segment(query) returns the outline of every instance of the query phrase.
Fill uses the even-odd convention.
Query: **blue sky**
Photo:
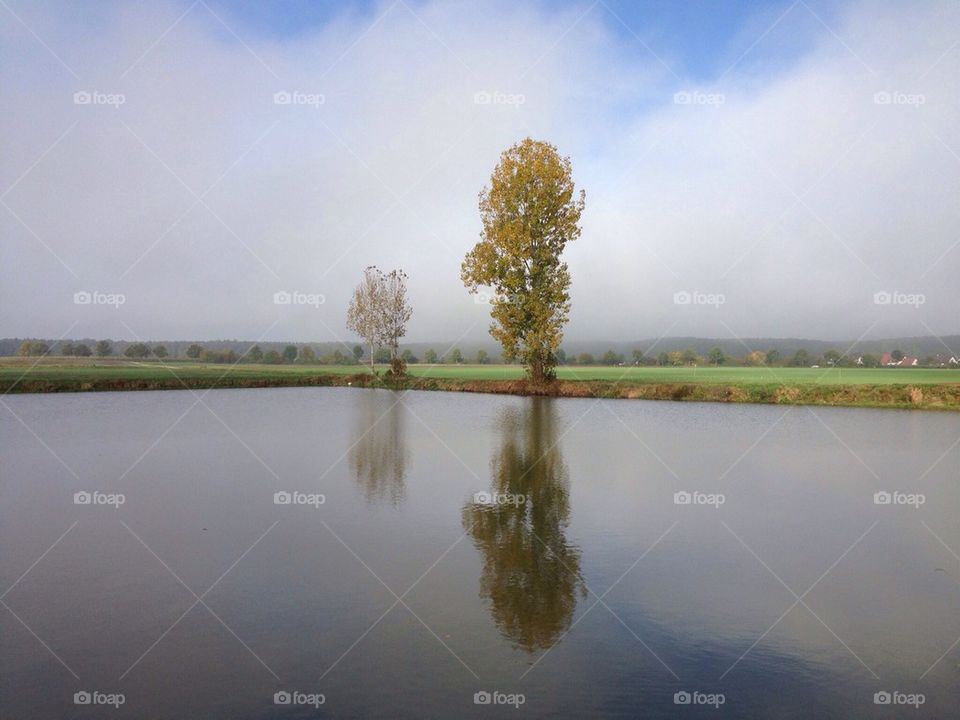
[[[609,0],[593,5],[592,0],[543,0],[532,4],[551,14],[567,10],[584,11],[601,18],[622,44],[610,48],[611,52],[633,53],[639,56],[648,56],[648,50],[638,41],[637,37],[656,54],[670,61],[678,75],[698,80],[709,80],[723,72],[750,48],[762,31],[786,13],[792,16],[790,33],[776,35],[777,43],[762,43],[750,60],[781,63],[798,56],[807,46],[808,32],[817,23],[791,0]],[[307,0],[279,0],[273,3],[254,0],[210,0],[209,5],[235,21],[242,35],[270,37],[281,41],[308,33],[342,15],[371,20],[391,2],[378,3],[365,0],[342,2]],[[834,22],[839,3],[820,0],[805,0],[807,7],[828,24]],[[406,0],[413,9],[423,4],[421,0]],[[193,0],[181,0],[185,9]]]

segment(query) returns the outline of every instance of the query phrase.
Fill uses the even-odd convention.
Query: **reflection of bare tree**
[[[483,556],[484,566],[480,582],[481,595],[490,601],[493,618],[500,630],[516,646],[530,652],[552,646],[569,626],[579,596],[586,593],[580,577],[580,552],[567,542],[565,535],[569,514],[569,486],[567,469],[558,446],[555,405],[547,398],[531,398],[523,411],[507,410],[500,418],[501,445],[492,459],[492,492],[501,496],[495,504],[470,503],[463,510],[463,524]],[[524,496],[525,502],[516,502],[517,496]]]
[[[392,393],[383,393],[376,391],[362,392],[361,408],[355,428],[354,444],[350,451],[349,458],[352,473],[369,502],[388,500],[395,507],[404,501],[406,495],[405,476],[410,457],[405,438],[404,411]]]

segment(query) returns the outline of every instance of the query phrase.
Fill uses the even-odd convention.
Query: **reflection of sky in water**
[[[757,685],[771,685],[780,674],[791,680],[781,691],[791,693],[801,678],[830,686],[857,710],[857,699],[837,684],[863,690],[897,686],[934,695],[937,683],[956,686],[959,671],[956,652],[943,660],[922,682],[919,678],[960,634],[960,564],[922,524],[923,520],[953,549],[960,545],[955,517],[958,506],[958,452],[954,450],[929,470],[957,438],[957,418],[940,415],[839,410],[770,408],[609,404],[604,408],[582,404],[590,412],[563,441],[574,489],[571,502],[582,543],[587,582],[600,594],[675,520],[679,524],[608,596],[609,605],[683,678],[698,677],[714,689],[739,686],[756,701]],[[873,505],[873,493],[879,489],[926,493],[927,503],[920,509]],[[676,488],[726,494],[724,508],[673,506],[672,493]],[[827,573],[804,600],[829,629],[798,603],[718,685],[716,681],[796,600],[773,573],[800,595]],[[604,451],[600,472],[590,450],[602,446]],[[878,682],[843,643],[882,679]],[[754,447],[757,436],[783,417]],[[580,409],[565,413],[576,421]]]
[[[74,519],[76,528],[4,600],[88,682],[109,685],[192,603],[192,597],[117,521],[122,518],[198,594],[206,589],[276,520],[274,530],[209,594],[209,605],[290,686],[326,692],[330,711],[345,715],[425,715],[437,707],[472,717],[472,692],[484,688],[527,693],[526,715],[675,716],[672,693],[683,688],[727,694],[726,713],[747,717],[871,716],[873,691],[887,688],[927,693],[926,713],[951,712],[960,673],[957,647],[922,680],[918,679],[960,634],[960,564],[922,523],[957,551],[960,449],[944,454],[960,434],[960,417],[946,414],[875,411],[577,400],[557,401],[434,393],[394,393],[340,389],[212,392],[205,400],[249,446],[249,452],[206,411],[191,411],[123,480],[116,480],[194,401],[188,392],[9,397],[12,407],[82,479],[79,483],[9,415],[0,422],[6,468],[0,505],[1,579],[9,586]],[[130,700],[128,716],[173,712],[219,717],[266,714],[277,682],[207,611],[196,607],[122,682]],[[58,718],[77,683],[9,613],[2,619],[3,707]],[[74,490],[96,488],[127,493],[123,510],[82,513],[69,501]],[[323,492],[327,502],[319,510],[273,506],[277,489]],[[829,628],[798,604],[723,678],[719,679],[796,600],[751,551],[799,595],[829,570],[804,600]],[[922,509],[873,505],[878,489],[926,493]],[[674,506],[673,492],[681,490],[725,493],[723,508]],[[471,501],[482,489],[531,497],[529,505],[489,507]]]

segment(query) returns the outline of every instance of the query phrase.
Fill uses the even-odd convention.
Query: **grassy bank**
[[[552,396],[850,406],[960,410],[960,370],[918,369],[720,368],[560,367],[558,381],[537,388],[526,381],[520,367],[495,365],[411,366],[409,377],[391,384],[356,366],[254,365],[209,365],[187,362],[140,362],[115,359],[62,359],[0,358],[0,392],[35,393],[99,391],[322,386],[385,387],[408,389]]]

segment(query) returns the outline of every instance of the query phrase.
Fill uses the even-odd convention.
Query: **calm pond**
[[[280,389],[6,396],[0,409],[0,593],[0,715],[4,718],[196,718],[727,717],[748,718],[955,717],[960,678],[960,415],[946,413],[629,401],[556,400],[484,395],[292,388]]]

